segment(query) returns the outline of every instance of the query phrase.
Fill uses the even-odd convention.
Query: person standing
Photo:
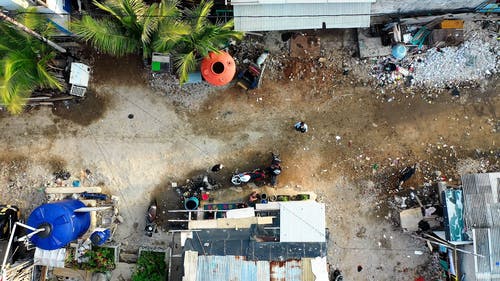
[[[305,122],[301,121],[299,122],[298,122],[294,125],[295,129],[296,130],[302,133],[306,133],[308,130],[308,126]]]

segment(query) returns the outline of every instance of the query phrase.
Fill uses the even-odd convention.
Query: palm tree
[[[181,84],[185,83],[188,78],[188,73],[194,71],[199,60],[207,55],[211,51],[217,52],[232,39],[241,40],[245,33],[233,30],[234,22],[231,20],[223,24],[214,24],[209,21],[208,17],[214,4],[212,0],[207,1],[202,0],[200,4],[193,9],[185,9],[183,12],[184,20],[171,20],[166,24],[162,24],[158,30],[158,35],[154,37],[153,47],[154,51],[171,53],[173,56],[177,73]]]
[[[146,58],[151,55],[151,50],[150,45],[152,37],[158,29],[159,24],[172,18],[176,18],[180,13],[177,7],[177,0],[164,0],[159,4],[155,3],[149,6],[142,0],[108,0],[103,3],[94,0],[93,3],[100,9],[108,13],[110,16],[99,19],[95,19],[88,15],[84,15],[81,20],[73,22],[72,27],[73,32],[79,36],[84,40],[89,42],[99,50],[111,55],[118,56],[142,52],[143,57]]]
[[[50,63],[57,53],[48,45],[33,36],[18,30],[11,24],[1,20],[0,25],[0,36],[3,40],[0,41],[0,97],[3,104],[5,104],[9,112],[16,114],[20,113],[26,103],[26,100],[36,88],[48,88],[62,90],[63,87],[50,70]],[[48,23],[45,17],[36,13],[36,8],[27,8],[27,12],[16,19],[23,25],[41,34],[42,36],[47,37],[54,33],[54,27]]]

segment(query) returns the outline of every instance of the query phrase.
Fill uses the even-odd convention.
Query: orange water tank
[[[210,52],[207,57],[204,58],[201,63],[201,72],[204,79],[209,83],[213,85],[220,86],[228,84],[233,78],[235,74],[236,70],[235,62],[231,55],[223,51],[219,51],[218,53],[214,52]]]

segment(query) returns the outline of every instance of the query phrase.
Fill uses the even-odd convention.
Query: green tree
[[[150,43],[160,24],[167,22],[171,19],[175,19],[181,14],[177,6],[177,0],[164,0],[160,3],[155,3],[151,5],[147,5],[143,0],[108,0],[102,3],[95,0],[92,2],[100,9],[106,12],[108,15],[99,19],[95,19],[88,15],[84,15],[81,20],[74,21],[72,24],[72,31],[85,41],[89,42],[97,49],[105,53],[116,56],[120,56],[142,52],[143,57],[146,58],[151,55]]]
[[[51,71],[51,62],[57,53],[50,46],[29,34],[19,30],[11,24],[5,21],[0,21],[0,60],[0,97],[2,102],[12,114],[19,114],[23,109],[27,99],[36,88],[55,89],[62,90],[62,86]],[[47,38],[54,34],[55,29],[53,25],[49,24],[44,16],[36,13],[36,7],[26,9],[26,13],[21,13],[22,16],[16,18],[17,21]]]
[[[185,83],[188,78],[188,73],[195,69],[199,60],[208,55],[210,51],[218,51],[228,43],[231,39],[240,40],[244,37],[244,33],[233,30],[234,24],[233,20],[223,23],[211,23],[208,17],[214,4],[212,0],[207,1],[203,0],[199,4],[192,9],[187,9],[183,10],[183,20],[169,23],[160,27],[153,43],[154,51],[172,53],[175,64],[175,67],[181,84]]]

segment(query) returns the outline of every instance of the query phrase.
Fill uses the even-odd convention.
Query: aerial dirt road
[[[404,94],[393,102],[384,102],[369,85],[334,82],[322,84],[314,83],[314,92],[309,78],[290,80],[265,80],[262,88],[253,92],[245,92],[235,87],[212,92],[198,102],[196,107],[188,108],[173,102],[166,93],[153,91],[144,77],[139,59],[113,61],[105,57],[97,58],[94,67],[93,91],[84,102],[66,109],[62,104],[55,109],[41,108],[14,117],[2,112],[0,122],[2,149],[0,153],[0,203],[18,204],[27,213],[43,200],[43,185],[51,181],[53,172],[63,168],[75,175],[86,169],[91,170],[93,181],[87,184],[103,185],[106,190],[120,197],[120,210],[125,220],[114,237],[131,250],[145,243],[164,245],[168,242],[144,237],[144,213],[151,198],[160,194],[175,202],[174,192],[168,192],[171,182],[179,182],[219,162],[226,166],[222,173],[229,187],[229,175],[236,169],[243,170],[261,166],[268,162],[271,151],[279,152],[283,161],[283,171],[277,188],[288,187],[304,191],[314,191],[327,206],[327,225],[329,229],[329,263],[341,269],[348,280],[413,280],[420,275],[432,277],[434,266],[425,244],[406,235],[394,224],[393,215],[385,204],[393,187],[389,178],[401,168],[419,162],[422,168],[407,186],[419,187],[432,172],[439,170],[455,183],[458,178],[458,170],[475,172],[484,169],[498,168],[499,138],[498,110],[500,104],[498,80],[490,81],[480,90],[463,90],[457,99],[445,93],[431,100],[421,98],[419,93],[406,98]],[[299,119],[309,124],[309,131],[303,135],[292,128]]]

